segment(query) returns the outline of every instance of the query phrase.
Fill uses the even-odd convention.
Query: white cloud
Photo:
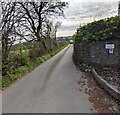
[[[65,9],[65,13],[66,19],[61,18],[60,21],[62,22],[62,26],[59,31],[57,35],[60,36],[69,34],[67,35],[69,35],[73,33],[73,35],[75,31],[80,24],[92,22],[92,21],[101,19],[117,15],[118,3],[119,0],[102,0],[98,2],[98,0],[61,0],[64,1],[69,1],[70,3],[69,7]]]
[[[75,32],[77,30],[70,30],[72,31],[69,30],[67,31],[59,31],[57,32],[57,36],[61,37],[62,36],[72,36]]]
[[[71,3],[76,2],[119,2],[119,0],[63,0],[61,1],[73,2]]]

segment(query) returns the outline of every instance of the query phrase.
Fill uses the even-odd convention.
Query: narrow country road
[[[77,71],[72,61],[73,46],[71,44],[59,53],[35,69],[35,70],[28,74],[20,80],[19,80],[10,87],[3,91],[3,98],[2,96],[3,104],[3,113],[91,113],[95,112],[95,111],[88,99],[88,95],[81,91],[79,91],[79,87],[78,82],[81,76],[81,72]]]

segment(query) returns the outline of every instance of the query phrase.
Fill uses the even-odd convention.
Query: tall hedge
[[[86,42],[90,43],[91,42],[95,42],[101,40],[111,39],[112,37],[112,39],[116,38],[120,39],[120,17],[118,16],[114,16],[116,17],[112,17],[110,18],[104,19],[97,21],[95,21],[84,26],[80,27],[77,29],[77,33],[74,36],[75,41],[80,42]]]

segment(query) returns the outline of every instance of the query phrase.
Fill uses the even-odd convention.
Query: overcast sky
[[[70,36],[74,34],[77,28],[80,24],[83,25],[81,24],[92,22],[93,20],[97,20],[102,19],[107,17],[111,17],[117,15],[118,5],[119,0],[99,0],[101,1],[95,0],[61,0],[64,1],[68,1],[69,3],[69,4],[68,8],[65,8],[65,19],[63,18],[58,19],[62,22],[62,25],[60,29],[59,30],[58,29],[57,36],[67,36],[71,35]]]

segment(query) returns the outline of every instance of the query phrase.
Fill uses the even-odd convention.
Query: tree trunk
[[[8,42],[8,37],[6,36],[2,36],[2,76],[7,76],[8,74],[9,69],[8,68],[8,57],[9,53]]]
[[[42,43],[42,47],[46,50],[47,50],[46,44],[45,43],[44,38],[40,37],[39,32],[38,32],[35,34],[37,38],[37,41]]]

